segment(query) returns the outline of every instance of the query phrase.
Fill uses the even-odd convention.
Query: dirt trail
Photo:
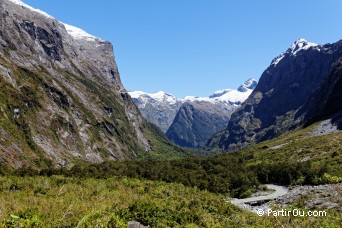
[[[253,197],[242,199],[235,199],[235,198],[230,201],[232,203],[235,205],[238,205],[252,203],[256,203],[262,201],[269,201],[281,196],[286,195],[284,194],[288,193],[288,189],[282,186],[267,184],[267,188],[275,190],[273,193],[265,196],[261,196]]]

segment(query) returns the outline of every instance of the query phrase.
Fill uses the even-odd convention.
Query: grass
[[[246,160],[246,165],[252,167],[261,164],[274,164],[282,161],[289,164],[305,162],[305,161],[309,162],[313,169],[316,169],[318,173],[320,170],[325,172],[330,175],[340,178],[342,178],[342,131],[338,131],[330,134],[315,136],[311,136],[311,132],[319,125],[319,122],[308,127],[291,131],[271,140],[268,140],[231,153],[221,154],[215,156],[225,159],[235,153],[239,153]],[[204,154],[218,154],[217,148],[212,150],[207,150],[201,152]]]
[[[241,151],[240,151],[243,155],[251,157],[251,158],[248,162],[251,166],[262,163],[273,163],[277,161],[285,161],[288,163],[310,161],[311,165],[318,170],[323,167],[329,175],[337,176],[342,178],[342,132],[338,131],[330,134],[317,136],[311,136],[311,132],[320,124],[317,123],[306,128],[302,128],[292,131],[274,139],[263,142],[249,147]]]
[[[49,177],[0,177],[1,190],[0,197],[1,202],[0,211],[0,220],[2,225],[13,226],[62,227],[73,227],[101,226],[106,227],[111,226],[126,227],[129,220],[137,220],[145,224],[153,224],[160,227],[183,225],[192,225],[211,227],[217,224],[228,224],[232,221],[226,216],[235,214],[237,210],[231,205],[223,202],[218,196],[192,188],[187,188],[178,184],[166,184],[162,182],[143,181],[135,179],[119,178],[110,178],[106,180],[69,178],[58,176]]]
[[[299,226],[304,227],[311,227],[320,224],[324,227],[338,227],[341,221],[341,214],[336,211],[331,210],[326,217],[279,217],[269,216],[260,217],[253,213],[241,210],[223,200],[224,196],[211,193],[194,188],[185,187],[180,184],[125,178],[118,178],[114,177],[106,179],[82,178],[69,178],[61,176],[54,176],[48,177],[38,176],[30,177],[0,176],[0,226],[7,227],[127,227],[128,221],[138,221],[145,225],[153,227],[276,227],[280,226],[287,227]]]

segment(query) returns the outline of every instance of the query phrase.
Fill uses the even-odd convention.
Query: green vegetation
[[[0,57],[0,63],[8,73],[0,78],[0,151],[1,155],[0,166],[5,165],[11,168],[30,167],[40,169],[58,165],[52,160],[48,160],[47,156],[57,157],[69,167],[82,162],[80,158],[86,159],[86,154],[89,148],[103,159],[137,159],[148,160],[174,159],[189,156],[190,152],[174,145],[164,138],[156,128],[141,119],[140,128],[152,147],[150,152],[146,153],[145,148],[140,144],[134,128],[127,116],[126,109],[134,109],[134,105],[125,94],[118,94],[106,85],[100,84],[89,79],[77,69],[78,76],[62,69],[55,69],[60,78],[41,66],[39,70],[15,66],[4,59]],[[74,154],[80,154],[77,159]],[[85,97],[88,102],[83,101]],[[37,146],[38,141],[42,143]]]
[[[338,227],[342,215],[333,210],[328,211],[327,217],[277,217],[271,216],[259,217],[254,213],[243,211],[224,201],[223,196],[214,194],[194,188],[186,187],[180,184],[168,184],[164,182],[112,177],[104,179],[65,177],[61,176],[42,177],[36,176],[32,177],[0,176],[0,226],[5,227],[127,227],[127,221],[138,221],[145,225],[153,227],[274,227],[278,226],[289,227],[297,226],[308,227],[321,224],[325,227]]]
[[[296,163],[309,166],[311,171],[311,176],[303,176],[295,178],[292,178],[291,184],[295,183],[296,179],[300,181],[297,184],[301,184],[300,182],[304,177],[308,178],[312,184],[318,184],[334,182],[337,180],[341,181],[342,173],[342,132],[340,131],[331,134],[316,136],[311,136],[311,132],[319,125],[315,124],[306,128],[303,128],[290,132],[272,140],[260,143],[245,149],[241,151],[241,156],[249,157],[248,161],[246,161],[246,165],[251,167],[274,166],[281,161],[284,165]],[[324,174],[325,174],[331,177],[329,178],[324,177]],[[328,179],[335,179],[335,181],[329,181]]]
[[[80,91],[91,91],[87,94],[89,100],[95,103],[101,102],[104,109],[108,109],[112,112],[112,116],[107,118],[107,119],[99,124],[93,114],[86,108],[84,106],[80,100],[71,93],[68,89],[64,88],[64,89],[79,107],[82,107],[82,112],[89,121],[95,128],[93,129],[91,141],[100,143],[100,132],[102,132],[108,136],[114,136],[127,146],[129,151],[134,151],[137,156],[135,159],[142,160],[162,160],[175,159],[194,155],[195,153],[172,144],[164,135],[157,126],[154,125],[145,121],[142,124],[141,129],[148,140],[152,147],[148,153],[137,144],[138,139],[132,137],[136,137],[132,125],[126,123],[130,121],[127,117],[125,112],[124,105],[119,102],[119,99],[116,94],[107,89],[105,85],[100,84],[88,79],[76,66],[74,66],[76,70],[82,77],[78,77],[73,75],[62,69],[58,69],[59,73],[75,84],[81,84]],[[134,104],[127,98],[123,98],[128,103],[133,106]]]
[[[144,123],[144,132],[147,138],[149,139],[152,146],[151,151],[148,152],[144,151],[139,151],[137,160],[146,161],[148,160],[153,161],[159,161],[176,159],[193,156],[191,157],[197,156],[198,152],[189,150],[178,146],[172,143],[167,139],[162,131],[158,127],[151,123]]]
[[[247,196],[246,193],[252,191],[249,189],[255,189],[259,184],[256,174],[247,169],[243,164],[244,160],[239,160],[238,156],[232,156],[225,160],[214,158],[203,159],[199,158],[191,158],[179,160],[163,161],[136,161],[114,162],[105,162],[101,164],[83,165],[76,165],[70,170],[41,170],[41,175],[62,174],[69,176],[86,177],[105,178],[113,176],[123,176],[144,179],[165,181],[170,183],[174,182],[181,183],[187,186],[196,187],[202,190],[207,190],[216,193],[222,193],[229,194],[236,197]]]
[[[239,154],[233,154],[223,157],[219,156],[210,158],[191,158],[179,160],[163,161],[136,161],[114,162],[105,162],[100,164],[84,165],[76,165],[70,170],[42,170],[41,175],[63,174],[69,176],[86,177],[105,178],[113,176],[123,176],[144,179],[165,181],[170,183],[175,182],[184,184],[186,186],[194,187],[216,193],[228,194],[233,197],[248,197],[257,189],[260,183],[276,183],[284,185],[299,184],[313,184],[336,183],[339,179],[326,173],[323,166],[318,172],[309,161],[293,163],[279,162],[271,164],[263,163],[253,166],[248,165],[248,160]]]
[[[215,193],[225,194],[234,197],[244,198],[249,196],[258,189],[260,184],[273,183],[284,185],[300,185],[305,184],[314,185],[321,184],[338,183],[342,181],[341,160],[340,147],[338,139],[342,136],[341,132],[337,132],[333,134],[313,137],[310,137],[312,145],[319,150],[320,146],[324,147],[325,153],[321,156],[321,152],[313,153],[297,154],[293,155],[294,148],[300,145],[306,147],[311,142],[304,137],[313,129],[301,129],[277,139],[255,145],[240,152],[230,153],[204,158],[194,157],[175,160],[163,160],[119,161],[109,161],[99,164],[92,164],[78,163],[70,169],[44,169],[40,171],[39,175],[63,175],[72,177],[87,178],[96,178],[101,179],[115,176],[164,181],[170,183],[176,182],[191,187],[196,187],[201,190],[206,190]],[[31,170],[22,169],[16,172],[21,175],[28,173],[39,174]],[[291,142],[291,138],[296,141],[293,143],[284,144],[284,140]],[[283,157],[283,153],[288,153],[287,158]],[[302,159],[307,157],[312,156],[312,159]]]
[[[226,227],[241,222],[245,222],[246,216],[236,214],[240,211],[223,201],[221,197],[192,188],[187,188],[179,184],[166,184],[162,182],[143,181],[135,179],[119,178],[111,178],[103,180],[93,179],[66,178],[61,176],[43,177],[6,177],[0,177],[0,198],[1,202],[0,225],[10,227],[24,226],[33,227],[87,227],[91,226],[106,227],[126,227],[128,221],[137,221],[157,227],[184,226],[195,227]],[[253,216],[249,221],[256,220]],[[232,220],[236,216],[238,221]]]
[[[2,149],[6,151],[12,151],[3,154],[3,158],[10,162],[10,167],[16,167],[20,166],[25,167],[30,166],[47,167],[46,164],[50,164],[44,156],[42,151],[35,143],[32,138],[30,127],[30,120],[34,119],[33,116],[40,104],[41,97],[39,93],[39,88],[33,85],[27,77],[26,72],[19,68],[18,69],[14,69],[0,58],[0,63],[13,71],[11,73],[16,81],[11,81],[19,86],[17,88],[13,87],[10,83],[2,79],[0,81],[0,125],[1,135],[0,133]]]

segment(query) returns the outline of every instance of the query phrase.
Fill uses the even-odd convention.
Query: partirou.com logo
[[[306,216],[311,217],[320,217],[327,216],[327,212],[325,211],[307,211],[296,209],[288,210],[284,209],[278,210],[266,209],[268,210],[259,209],[255,212],[260,216],[277,216],[275,217],[281,216],[285,216],[304,217]]]

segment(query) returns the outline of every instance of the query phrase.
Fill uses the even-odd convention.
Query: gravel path
[[[265,203],[260,205],[254,206],[250,205],[249,203],[260,201],[269,200],[283,208],[304,199],[301,207],[305,208],[318,209],[331,209],[333,208],[338,209],[342,214],[342,183],[338,184],[330,184],[315,186],[293,186],[288,189],[284,187],[275,185],[265,185],[270,189],[277,190],[271,194],[267,195],[252,197],[244,199],[232,199],[228,201],[241,208],[246,209],[252,212],[257,212],[261,210],[266,211],[269,209],[272,209],[269,203]]]
[[[259,196],[242,199],[237,199],[235,198],[229,201],[235,205],[239,206],[241,204],[246,204],[254,202],[264,201],[268,201],[273,200],[278,197],[282,196],[288,193],[288,189],[282,186],[267,184],[266,186],[267,188],[275,190],[276,191],[271,194],[263,196]]]

